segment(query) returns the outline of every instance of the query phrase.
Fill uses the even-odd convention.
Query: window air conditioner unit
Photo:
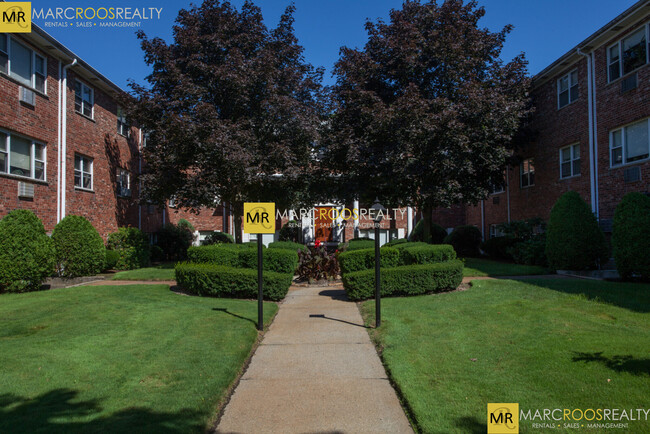
[[[18,182],[18,197],[21,198],[34,198],[34,185],[29,183],[23,182]]]
[[[35,94],[33,90],[20,86],[19,89],[19,101],[27,104],[33,106],[35,105]]]

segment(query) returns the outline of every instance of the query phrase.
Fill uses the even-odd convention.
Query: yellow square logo
[[[271,234],[275,233],[275,203],[244,203],[244,216],[243,226],[244,232],[251,234]]]
[[[487,403],[487,434],[500,434],[519,433],[519,407],[518,403]]]
[[[0,2],[0,32],[5,33],[27,33],[31,32],[31,2]]]

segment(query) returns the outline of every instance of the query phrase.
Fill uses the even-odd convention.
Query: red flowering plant
[[[306,250],[299,251],[299,261],[298,272],[299,280],[304,281],[313,282],[323,280],[335,280],[339,272],[339,265],[335,254],[328,252],[326,246],[319,240],[315,240],[314,247],[310,247]]]

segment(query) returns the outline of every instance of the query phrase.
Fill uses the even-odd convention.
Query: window
[[[578,75],[577,69],[562,77],[557,81],[558,103],[558,108],[562,108],[567,105],[577,100],[579,96]]]
[[[78,81],[75,81],[75,111],[84,115],[91,118],[93,117],[93,90],[84,84]]]
[[[130,130],[129,132],[130,127],[127,122],[126,117],[121,107],[117,107],[117,132],[122,135],[125,136],[129,137],[130,135]]]
[[[14,175],[27,177],[38,180],[45,180],[45,145],[24,137],[0,131],[0,173],[5,173]]]
[[[499,194],[504,192],[505,190],[505,186],[507,182],[506,179],[507,174],[506,170],[504,170],[503,177],[503,181],[499,183],[495,184],[492,184],[490,188],[490,194]]]
[[[130,172],[124,169],[118,168],[117,171],[117,188],[118,196],[127,197],[131,197],[130,182]]]
[[[46,59],[29,48],[20,43],[6,34],[0,34],[0,72],[6,73],[24,85],[35,89],[43,93],[46,93]]]
[[[618,166],[649,158],[650,150],[648,126],[648,119],[615,130],[610,133],[610,150],[611,166]]]
[[[580,148],[579,144],[576,144],[560,149],[560,178],[566,178],[574,176],[580,175]]]
[[[640,29],[610,47],[607,51],[608,57],[608,73],[610,82],[646,64],[648,57],[646,39],[646,26]]]
[[[176,208],[177,206],[177,201],[175,197],[173,196],[169,198],[168,202],[168,206],[171,208]]]
[[[79,155],[75,155],[74,178],[74,183],[75,187],[89,190],[93,190],[93,161],[91,158]]]
[[[501,225],[493,224],[491,224],[489,228],[490,232],[490,238],[501,237],[505,235],[501,229]]]
[[[522,188],[529,187],[534,185],[534,177],[535,173],[533,159],[525,159],[520,165],[520,184]]]

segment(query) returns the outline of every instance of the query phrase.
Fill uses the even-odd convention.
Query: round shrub
[[[523,240],[509,236],[502,236],[500,237],[494,237],[485,241],[481,244],[481,248],[486,255],[493,259],[502,260],[512,260],[513,258],[511,252],[510,254],[509,249]]]
[[[216,231],[207,236],[202,243],[202,245],[228,244],[234,244],[235,241],[232,235],[227,233],[221,232]]]
[[[107,270],[110,270],[115,269],[117,263],[120,257],[120,255],[118,251],[117,251],[106,249],[105,268],[103,269]]]
[[[432,244],[443,244],[445,239],[448,235],[446,230],[439,225],[435,223],[431,222],[431,232],[427,240],[424,239],[424,220],[420,219],[416,224],[410,236],[410,241],[419,242],[417,241],[426,242]]]
[[[110,234],[107,243],[108,248],[119,252],[120,256],[116,264],[115,269],[122,270],[129,270],[144,267],[149,264],[150,256],[150,248],[147,236],[138,229],[131,227],[122,227],[116,232]]]
[[[545,251],[550,267],[556,270],[574,270],[595,269],[608,258],[608,250],[604,235],[594,215],[586,203],[577,192],[571,191],[562,195],[556,202],[551,211],[547,229],[546,247]]]
[[[444,240],[444,244],[451,244],[459,257],[474,257],[479,255],[479,248],[482,238],[480,230],[476,226],[470,225],[460,226],[454,229]]]
[[[56,267],[59,276],[70,278],[97,274],[101,272],[104,267],[106,259],[106,251],[103,240],[97,231],[85,217],[70,214],[60,221],[55,227],[52,233],[52,239],[55,251]]]
[[[617,268],[620,276],[627,281],[634,278],[645,281],[650,281],[650,197],[640,193],[634,192],[626,194],[616,208],[614,216],[612,237],[613,253]]]
[[[282,226],[279,232],[279,241],[283,241],[300,242],[302,229],[301,223],[295,220],[290,220]]]
[[[54,271],[54,250],[51,239],[46,235],[44,227],[41,221],[31,210],[13,210],[0,221],[0,291],[19,292],[36,290],[40,289],[42,282]]]

